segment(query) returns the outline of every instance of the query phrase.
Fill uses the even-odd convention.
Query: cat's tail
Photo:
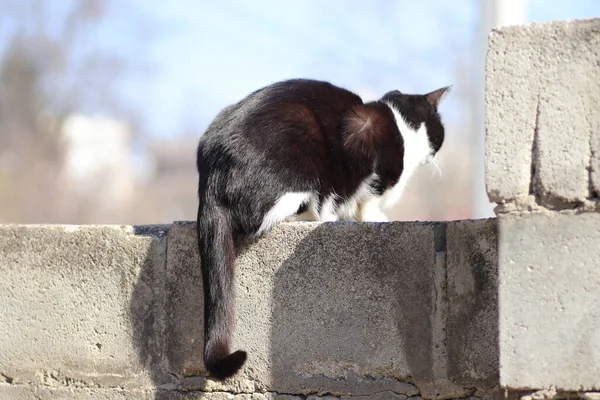
[[[221,380],[232,376],[242,367],[246,360],[247,356],[246,352],[239,350],[232,353],[231,346],[234,324],[234,281],[235,251],[233,237],[233,231],[230,213],[219,205],[215,205],[201,201],[198,213],[197,223],[198,243],[200,252],[204,291],[204,363],[211,376]]]

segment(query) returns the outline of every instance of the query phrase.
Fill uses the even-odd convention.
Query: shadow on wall
[[[497,225],[495,219],[444,223],[405,222],[378,224],[352,223],[326,223],[311,229],[295,229],[296,236],[302,236],[293,244],[293,250],[276,262],[280,267],[275,271],[271,290],[270,335],[269,340],[272,388],[277,392],[309,394],[316,390],[319,394],[367,395],[386,391],[408,396],[419,394],[427,398],[472,396],[476,389],[483,391],[492,390],[498,383],[498,304]],[[276,252],[257,245],[248,249],[254,259]]]
[[[140,361],[149,373],[157,389],[156,400],[169,400],[172,390],[269,391],[292,394],[328,393],[362,395],[388,391],[408,396],[420,394],[425,397],[459,397],[472,394],[475,386],[486,389],[496,386],[498,319],[496,304],[497,282],[495,222],[473,222],[478,226],[438,223],[402,223],[372,224],[356,223],[286,224],[260,240],[238,244],[236,347],[249,351],[249,359],[240,376],[224,384],[203,377],[202,281],[198,260],[194,223],[176,223],[170,229],[167,242],[161,237],[143,265],[131,302],[132,327]],[[462,237],[446,240],[446,230]]]
[[[457,382],[466,387],[473,387],[491,389],[499,385],[499,317],[498,243],[500,239],[496,219],[452,222],[447,224],[446,269],[446,294],[447,308],[446,312],[447,364],[447,372],[451,382]]]
[[[139,361],[150,376],[153,385],[158,389],[155,396],[156,400],[169,400],[168,392],[159,389],[163,388],[167,389],[174,388],[174,377],[168,373],[168,366],[165,359],[165,346],[169,339],[165,334],[166,323],[165,306],[166,294],[165,290],[166,274],[167,239],[169,227],[165,226],[160,230],[153,226],[135,226],[135,234],[149,236],[156,238],[152,243],[146,258],[141,265],[136,284],[133,290],[129,308],[132,334]]]
[[[430,380],[432,376],[433,344],[432,322],[435,292],[432,287],[435,267],[434,224],[410,223],[376,224],[338,223],[321,225],[311,231],[297,243],[292,254],[285,259],[275,274],[272,292],[270,344],[273,389],[302,393],[309,388],[318,388],[321,393],[364,395],[388,390],[409,395],[417,394],[417,389],[407,382]]]

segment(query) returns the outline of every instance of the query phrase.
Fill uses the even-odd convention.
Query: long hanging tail
[[[231,344],[234,325],[234,280],[235,252],[230,214],[222,207],[201,201],[198,213],[197,224],[198,241],[201,260],[204,290],[204,362],[207,369],[212,376],[218,379],[225,379],[235,374],[245,363],[247,356],[246,351],[231,352]]]

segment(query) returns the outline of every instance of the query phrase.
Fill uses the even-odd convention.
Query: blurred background
[[[440,108],[447,127],[446,141],[440,153],[441,174],[427,166],[412,180],[403,201],[390,216],[397,220],[449,220],[493,216],[493,205],[488,204],[483,181],[483,61],[486,33],[495,25],[600,16],[600,0],[420,0],[307,0],[288,2],[273,0],[168,1],[142,0],[0,0],[0,223],[86,223],[149,224],[195,219],[197,203],[196,143],[218,111],[260,87],[278,80],[297,77],[322,79],[349,88],[370,101],[393,89],[422,93],[453,83],[454,89]]]

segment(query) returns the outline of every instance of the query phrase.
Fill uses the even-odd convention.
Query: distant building
[[[86,199],[91,200],[106,209],[117,208],[130,201],[134,191],[134,172],[131,148],[132,140],[131,130],[127,122],[101,117],[89,117],[77,114],[68,117],[64,122],[60,133],[65,146],[65,157],[63,171],[64,176],[72,192]]]

